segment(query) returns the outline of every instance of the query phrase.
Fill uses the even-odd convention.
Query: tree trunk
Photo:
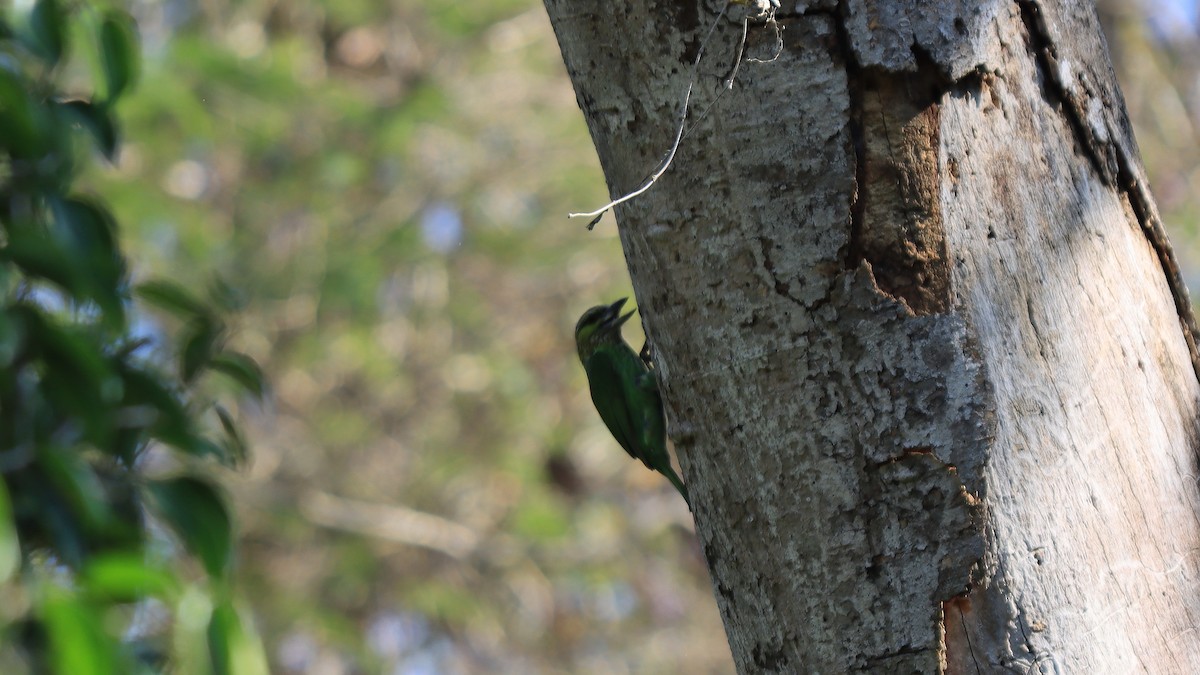
[[[672,167],[650,191],[616,209],[623,243],[721,613],[739,672],[1200,672],[1200,595],[1189,581],[1200,574],[1196,452],[1199,396],[1191,308],[1152,201],[1091,4],[1060,1],[785,0],[773,23],[751,22],[746,56],[733,85],[700,120],[730,71],[742,33],[737,17],[725,17],[706,46],[693,93],[691,125]],[[544,0],[614,197],[637,187],[668,149],[695,57],[724,0]],[[772,61],[779,29],[785,46]]]

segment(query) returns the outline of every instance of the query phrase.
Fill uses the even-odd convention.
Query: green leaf
[[[128,410],[141,410],[142,420],[139,429],[145,429],[154,438],[197,457],[212,455],[223,463],[228,464],[228,453],[218,445],[196,432],[192,415],[178,395],[169,388],[162,377],[128,364],[121,364],[120,369],[126,395],[122,405]],[[147,419],[144,412],[147,408],[153,411],[153,415]]]
[[[20,563],[20,547],[16,530],[12,505],[7,487],[4,481],[0,479],[0,584],[6,583],[17,570]]]
[[[137,296],[147,303],[184,319],[207,318],[211,315],[211,311],[207,305],[179,284],[164,280],[153,280],[138,285],[134,291]]]
[[[231,563],[232,539],[231,521],[223,501],[213,486],[197,477],[184,476],[166,480],[150,481],[148,489],[158,507],[158,512],[177,534],[191,553],[200,559],[211,578],[222,578],[227,572]]]
[[[143,423],[153,437],[179,448],[186,449],[190,447],[193,439],[191,418],[186,408],[175,393],[163,383],[158,376],[124,363],[120,372],[124,385],[125,397],[123,403],[124,407],[135,409],[143,407],[151,408],[155,415]]]
[[[213,675],[233,675],[232,664],[232,653],[233,644],[237,639],[238,627],[238,618],[234,609],[227,603],[222,603],[213,609],[207,631],[209,652]]]
[[[210,658],[214,675],[267,675],[268,669],[261,643],[253,633],[249,631],[233,604],[227,598],[214,607],[207,630]]]
[[[81,458],[79,454],[71,450],[59,448],[49,448],[39,454],[40,466],[50,483],[78,521],[88,533],[95,533],[107,527],[112,516],[104,486],[90,465]]]
[[[110,366],[93,337],[74,326],[64,325],[32,305],[17,305],[12,312],[19,317],[27,332],[29,344],[40,361],[43,376],[40,380],[43,393],[58,406],[81,421],[88,439],[99,447],[106,447],[115,422],[111,408],[124,397],[122,380]]]
[[[226,442],[222,444],[225,450],[225,454],[234,466],[244,461],[248,454],[247,450],[248,446],[237,425],[228,411],[222,405],[215,405],[214,407],[226,436]]]
[[[113,11],[106,14],[100,26],[100,42],[101,62],[107,87],[106,103],[114,102],[136,82],[140,69],[140,48],[138,44],[136,27],[132,19],[126,14]]]
[[[82,566],[88,547],[88,538],[70,508],[48,483],[40,481],[30,481],[31,485],[46,488],[36,492],[25,490],[33,496],[26,507],[39,522],[38,535],[47,537],[47,542],[35,541],[30,543],[45,545],[49,544],[56,558],[64,565],[77,569]]]
[[[88,562],[81,577],[82,586],[92,598],[107,602],[131,602],[150,597],[171,601],[181,591],[179,582],[168,567],[148,562],[144,553],[135,550],[96,557]]]
[[[72,259],[59,263],[72,265],[87,278],[86,294],[101,307],[110,326],[121,328],[124,324],[124,306],[119,292],[125,272],[125,264],[118,247],[115,220],[107,209],[97,201],[75,197],[67,198],[52,198],[49,202],[55,218],[56,231]]]
[[[265,378],[257,363],[251,358],[241,353],[230,351],[225,351],[212,358],[210,365],[212,370],[223,373],[233,379],[252,395],[261,400],[265,394]]]
[[[224,336],[224,327],[222,323],[209,317],[200,317],[190,322],[184,334],[180,363],[181,375],[185,383],[191,383],[201,371],[209,367],[216,355]]]
[[[72,117],[79,124],[90,133],[96,143],[97,147],[109,162],[115,161],[119,143],[119,133],[117,121],[111,114],[107,107],[98,106],[84,100],[72,100],[60,104]]]
[[[76,300],[82,301],[88,298],[88,285],[85,275],[73,262],[69,251],[61,244],[41,231],[26,227],[10,228],[7,246],[0,250],[0,258],[13,263],[28,277],[44,279],[56,285]]]
[[[76,197],[50,199],[50,205],[60,232],[69,246],[80,253],[84,259],[95,266],[100,264],[111,265],[120,260],[116,242],[116,222],[106,207],[94,200]]]
[[[25,349],[24,342],[25,331],[23,323],[15,314],[5,311],[0,313],[0,368],[8,368]]]
[[[39,158],[46,145],[44,116],[41,108],[30,94],[30,84],[18,75],[4,68],[0,68],[0,127],[6,131],[0,138],[0,147],[5,148],[17,159],[26,159]]]
[[[102,401],[111,403],[121,398],[121,384],[106,362],[97,345],[76,327],[63,325],[39,309],[29,305],[20,305],[14,308],[14,312],[21,320],[48,367],[61,367],[64,371],[65,380],[79,387],[85,387],[94,392],[95,397]]]
[[[117,641],[105,632],[101,619],[95,609],[64,588],[48,584],[43,587],[39,610],[49,639],[51,656],[55,673],[75,675],[109,675],[123,671],[119,663],[115,647]]]
[[[53,68],[62,57],[65,50],[67,27],[66,16],[57,0],[38,0],[29,15],[29,27],[31,35],[30,47]]]

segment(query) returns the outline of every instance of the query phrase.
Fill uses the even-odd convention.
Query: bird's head
[[[583,314],[577,323],[575,329],[575,336],[577,347],[581,360],[585,360],[596,347],[607,342],[617,341],[621,340],[621,327],[637,310],[621,314],[621,309],[628,299],[622,298],[611,304],[592,307]]]

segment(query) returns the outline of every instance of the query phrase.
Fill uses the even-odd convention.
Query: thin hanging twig
[[[672,163],[683,137],[692,90],[698,74],[698,68],[706,47],[720,21],[725,15],[731,3],[727,1],[713,22],[699,48],[693,64],[688,86],[682,104],[675,139],[669,151],[657,167],[639,188],[593,211],[584,213],[569,213],[568,218],[585,217],[594,217],[586,229],[591,230],[608,210],[645,192],[665,173]],[[739,46],[739,60],[741,51]]]
[[[706,47],[720,21],[725,16],[731,4],[751,4],[743,0],[727,0],[709,29],[701,44],[693,64],[688,86],[682,103],[677,130],[673,144],[663,159],[656,168],[644,181],[640,187],[594,211],[583,213],[568,213],[569,218],[592,217],[586,228],[591,231],[607,211],[648,191],[670,167],[681,143],[703,120],[724,94],[732,88],[741,63],[747,41],[750,14],[742,18],[742,33],[730,75],[724,80],[724,86],[689,128],[686,123],[691,94],[698,75],[698,68]],[[781,29],[775,19],[775,12],[780,6],[778,0],[768,0],[769,8],[761,11],[755,18],[760,20],[765,14],[767,23],[775,28],[777,45],[776,53],[767,60],[752,58],[746,59],[756,63],[769,63],[777,60],[784,48]]]

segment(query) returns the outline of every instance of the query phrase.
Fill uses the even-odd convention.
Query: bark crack
[[[1057,50],[1051,38],[1041,9],[1036,0],[1017,0],[1023,25],[1025,26],[1029,50],[1040,73],[1043,94],[1047,101],[1063,110],[1065,120],[1071,128],[1081,148],[1097,172],[1107,183],[1115,185],[1117,164],[1114,149],[1099,141],[1088,125],[1080,105],[1071,95],[1062,79]],[[1105,150],[1114,155],[1106,158],[1101,154]]]
[[[1041,75],[1043,94],[1047,101],[1059,108],[1085,154],[1101,178],[1123,194],[1160,263],[1172,296],[1196,376],[1200,379],[1200,350],[1197,345],[1198,328],[1187,288],[1164,228],[1156,212],[1147,186],[1137,176],[1130,155],[1116,140],[1099,138],[1087,122],[1086,104],[1074,95],[1063,80],[1056,47],[1046,24],[1046,19],[1037,0],[1016,0],[1028,40],[1028,48]]]
[[[775,271],[775,265],[770,252],[772,245],[771,241],[767,237],[759,236],[757,240],[760,246],[760,250],[763,260],[763,265],[764,269],[773,282],[774,291],[779,295],[791,301],[801,307],[805,307],[804,302],[792,294],[790,289],[790,285],[778,277]]]
[[[904,645],[891,652],[885,654],[865,657],[866,666],[857,668],[856,672],[876,673],[881,671],[890,672],[905,672],[909,671],[907,660],[903,657],[912,657],[932,651],[927,647],[917,647],[910,645]],[[895,663],[898,659],[902,663]]]
[[[830,14],[836,31],[836,44],[846,72],[848,103],[848,128],[854,159],[855,178],[849,208],[849,239],[842,267],[848,271],[856,270],[866,258],[860,244],[863,227],[863,213],[866,199],[863,193],[867,184],[865,153],[865,137],[862,121],[862,110],[861,71],[854,53],[846,24],[848,10],[844,1],[839,1],[836,12]]]

